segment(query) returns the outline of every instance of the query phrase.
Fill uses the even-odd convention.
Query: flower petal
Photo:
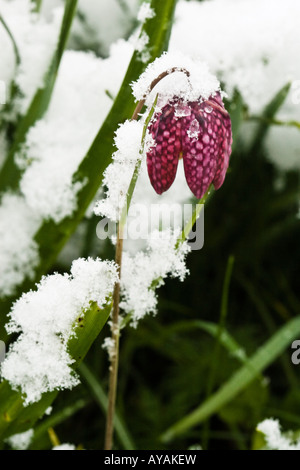
[[[213,183],[216,190],[220,188],[224,181],[229,164],[229,160],[231,153],[232,140],[232,136],[231,121],[229,115],[225,116],[223,115],[222,119],[216,120],[215,124],[215,128],[219,127],[218,128],[218,140],[217,145],[219,150],[219,154],[217,164],[217,168]],[[221,124],[219,126],[219,120],[221,120]]]
[[[191,116],[184,119],[183,128],[183,135],[182,139],[183,145],[183,156],[185,176],[189,187],[194,195],[199,199],[201,199],[209,187],[215,175],[217,167],[217,152],[215,140],[212,134],[209,134],[210,122],[212,118],[210,114],[204,111],[202,104],[192,103],[191,105],[192,111]]]
[[[158,194],[162,194],[164,191],[168,190],[174,181],[177,170],[179,157],[181,150],[181,122],[175,115],[174,105],[166,105],[163,109],[160,115],[154,116],[152,123],[149,128],[156,145],[149,149],[147,153],[147,162],[148,172],[152,186]]]
[[[201,103],[189,103],[192,109],[192,113],[190,117],[185,119],[183,126],[183,156],[185,173],[188,185],[195,196],[199,199],[201,199],[209,187],[212,182],[217,190],[223,184],[228,166],[231,149],[231,123],[230,118],[221,100],[217,97]]]

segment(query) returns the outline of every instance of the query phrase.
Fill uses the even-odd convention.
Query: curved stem
[[[147,97],[159,82],[164,78],[173,73],[177,72],[181,72],[185,74],[189,79],[190,75],[190,72],[184,68],[178,67],[174,67],[172,68],[167,70],[161,73],[157,78],[153,80],[148,89],[142,100],[140,100],[136,107],[132,117],[132,120],[137,120],[140,113],[145,103]]]
[[[157,95],[155,100],[144,125],[141,145],[140,156],[136,164],[132,178],[129,186],[125,203],[120,217],[120,221],[118,225],[115,261],[118,271],[119,277],[119,281],[115,284],[113,296],[113,306],[112,315],[111,336],[113,347],[110,359],[110,366],[108,400],[108,406],[106,426],[104,450],[111,450],[113,446],[114,420],[116,402],[119,358],[119,346],[120,334],[119,313],[120,293],[121,271],[122,264],[123,242],[124,229],[126,222],[129,208],[138,177],[142,160],[142,156],[144,151],[146,132],[154,113],[157,101]],[[161,80],[170,74],[176,72],[184,72],[189,78],[190,74],[186,69],[175,67],[160,74],[150,85],[143,99],[138,103],[132,116],[131,120],[137,120],[148,95]]]

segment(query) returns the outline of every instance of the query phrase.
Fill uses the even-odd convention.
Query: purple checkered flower
[[[200,100],[186,103],[180,98],[175,97],[163,107],[161,111],[155,114],[149,126],[149,131],[153,138],[155,143],[147,152],[147,162],[148,172],[152,186],[159,195],[170,188],[175,178],[179,159],[183,157],[184,169],[187,183],[192,192],[198,199],[202,198],[212,183],[217,190],[222,186],[228,168],[232,142],[231,118],[224,107],[221,97],[218,93],[207,100]]]

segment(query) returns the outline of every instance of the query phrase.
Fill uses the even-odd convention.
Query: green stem
[[[190,217],[177,241],[176,248],[178,249],[180,246],[188,237],[201,212],[203,209],[204,205],[208,200],[211,196],[213,194],[214,190],[212,184],[204,195],[197,203],[191,217]]]
[[[117,382],[119,358],[120,325],[119,318],[120,288],[122,263],[123,243],[124,230],[127,219],[129,209],[140,171],[145,145],[147,129],[155,111],[158,95],[155,100],[147,117],[144,123],[140,151],[140,155],[136,163],[134,171],[128,189],[125,203],[123,207],[118,225],[115,261],[118,269],[119,280],[115,285],[113,296],[112,327],[111,327],[113,348],[110,359],[111,359],[109,381],[108,406],[105,437],[104,450],[111,450],[113,445],[114,420],[117,389]],[[159,82],[171,73],[178,72],[183,72],[189,77],[189,72],[182,68],[174,67],[160,74],[150,85],[144,97],[137,105],[132,116],[131,120],[137,120],[146,100],[147,95],[152,91]]]
[[[257,116],[253,115],[255,116],[250,116],[245,120],[250,121],[254,121],[266,124],[267,125],[285,126],[288,127],[294,127],[300,130],[300,122],[294,120],[284,121],[273,118],[265,118],[262,116]]]

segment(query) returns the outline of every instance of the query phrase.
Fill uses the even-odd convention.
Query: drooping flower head
[[[217,190],[222,186],[228,168],[232,142],[232,134],[230,117],[224,106],[219,91],[206,100],[201,100],[184,102],[183,98],[173,97],[159,112],[155,113],[148,129],[154,141],[154,145],[147,151],[147,162],[148,172],[152,186],[159,195],[170,188],[175,179],[179,158],[183,158],[184,169],[187,183],[192,192],[198,199],[202,198],[212,183]]]

